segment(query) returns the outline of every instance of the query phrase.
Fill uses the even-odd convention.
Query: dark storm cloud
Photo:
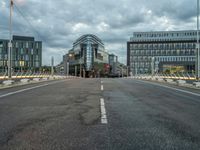
[[[64,53],[71,48],[74,41],[83,34],[91,33],[99,36],[105,44],[106,49],[110,52],[121,56],[118,58],[125,63],[126,59],[126,42],[134,31],[166,30],[172,30],[195,29],[196,1],[186,0],[180,0],[176,1],[172,0],[153,0],[149,1],[145,0],[89,0],[61,0],[57,1],[53,0],[47,0],[43,1],[39,0],[14,0],[18,8],[28,20],[29,24],[20,14],[15,7],[14,10],[14,23],[13,34],[33,36],[38,40],[43,40],[43,57],[44,64],[48,64],[50,61],[50,56],[55,56],[56,63],[60,62]],[[0,38],[5,38],[9,36],[8,27],[9,12],[8,5],[8,0],[1,0],[0,5]]]

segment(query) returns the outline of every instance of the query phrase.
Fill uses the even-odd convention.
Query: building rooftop
[[[197,31],[195,30],[184,30],[182,31],[158,31],[142,32],[134,32],[132,38],[131,36],[130,41],[157,41],[161,40],[159,41],[166,40],[196,40],[197,36]]]
[[[77,45],[78,44],[87,42],[88,40],[89,39],[94,42],[94,43],[99,44],[103,46],[104,46],[104,44],[101,39],[96,36],[97,35],[89,34],[85,34],[87,35],[83,35],[76,40],[73,44],[73,46]]]
[[[34,37],[22,36],[13,35],[13,40],[16,41],[34,41]]]

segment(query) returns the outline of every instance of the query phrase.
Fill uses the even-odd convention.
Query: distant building
[[[73,75],[90,76],[96,76],[100,75],[101,72],[106,72],[106,68],[103,66],[106,64],[108,64],[108,58],[109,54],[105,51],[104,44],[97,36],[90,34],[86,34],[77,39],[73,44],[73,48],[69,51],[69,53],[64,56],[63,55],[64,69],[64,73],[67,74],[68,70],[68,64],[69,66],[69,73]]]
[[[117,70],[118,58],[119,57],[113,54],[109,54],[109,61],[110,69],[110,73],[114,75],[118,73]]]
[[[134,74],[142,73],[142,74],[151,72],[153,67],[153,72],[187,72],[191,73],[195,71],[196,51],[197,32],[194,29],[189,31],[174,31],[152,32],[134,32],[133,35],[127,43],[127,64],[130,68],[130,72]]]
[[[42,42],[40,41],[35,41],[34,37],[17,36],[13,36],[12,45],[12,53],[11,57],[12,67],[13,71],[23,70],[27,71],[28,70],[37,70],[41,67],[42,63]],[[6,71],[8,67],[8,46],[9,40],[2,39],[2,41],[0,38],[0,68],[1,72]]]
[[[58,74],[63,75],[64,73],[64,69],[63,60],[61,63],[55,66],[55,70],[56,74]]]

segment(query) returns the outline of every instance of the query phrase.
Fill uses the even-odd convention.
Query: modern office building
[[[197,32],[194,29],[189,31],[174,31],[152,32],[134,32],[133,35],[127,43],[127,64],[130,68],[130,72],[134,74],[140,74],[155,72],[186,72],[191,73],[195,71],[196,55]]]
[[[37,70],[41,67],[42,63],[42,42],[40,41],[35,41],[34,37],[17,36],[13,36],[12,43],[12,48],[11,59],[12,67],[13,71],[17,71],[20,70],[24,71],[31,70]],[[8,66],[8,46],[9,40],[1,40],[0,38],[0,70],[1,72],[5,72],[7,70]]]
[[[70,51],[69,49],[69,53],[63,56],[64,68],[65,75],[66,74],[78,75],[85,76],[98,76],[102,71],[106,71],[104,69],[104,65],[107,64],[108,64],[108,59],[109,55],[105,50],[104,44],[101,39],[94,35],[90,34],[86,34],[77,39],[73,44],[73,47]]]
[[[117,70],[118,60],[118,56],[117,56],[113,54],[109,54],[109,58],[110,72],[111,74],[115,75],[119,72]]]

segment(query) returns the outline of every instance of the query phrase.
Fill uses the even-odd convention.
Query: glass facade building
[[[105,51],[104,44],[101,40],[101,39],[94,35],[90,34],[86,34],[77,39],[73,44],[73,48],[69,51],[69,53],[64,56],[63,60],[64,64],[64,68],[67,68],[67,62],[69,63],[71,70],[70,72],[77,72],[77,74],[80,74],[80,65],[82,72],[84,69],[84,72],[88,75],[92,72],[96,72],[96,66],[99,64],[107,63],[108,65],[108,58],[109,54]],[[75,69],[75,65],[77,70],[78,71],[73,70]],[[65,69],[65,74],[67,70],[68,69]]]
[[[11,60],[13,71],[24,70],[33,70],[37,68],[40,68],[42,64],[42,42],[40,41],[36,41],[35,42],[34,37],[14,36],[13,36],[12,45],[12,49]],[[8,60],[8,46],[9,40],[1,40],[0,38],[0,66],[1,72],[3,72],[7,70]]]
[[[115,54],[110,54],[109,56],[109,60],[110,70],[112,74],[117,74],[118,73],[117,70],[118,60],[118,56],[114,55]]]
[[[103,62],[108,63],[108,56],[106,52],[105,52],[104,44],[97,36],[90,34],[86,34],[88,35],[84,35],[77,39],[73,44],[73,50],[76,55],[77,55],[76,57],[80,56],[79,57],[85,65],[86,72],[92,69],[94,64],[94,62]],[[105,54],[106,53],[106,56]]]
[[[197,33],[194,29],[189,31],[175,31],[153,32],[134,32],[133,35],[127,43],[127,65],[130,66],[130,71],[134,74],[140,73],[142,74],[151,72],[153,66],[155,72],[164,72],[167,66],[173,67],[174,66],[182,66],[182,71],[187,72],[191,72],[195,71],[196,51]]]

